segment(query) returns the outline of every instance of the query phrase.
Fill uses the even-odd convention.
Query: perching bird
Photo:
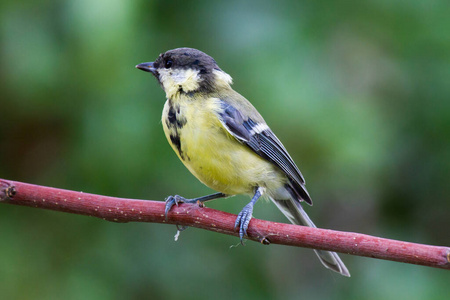
[[[163,109],[162,120],[163,128],[167,139],[178,156],[191,173],[207,186],[219,192],[214,194],[193,199],[186,199],[178,195],[169,197],[166,201],[166,215],[174,204],[181,202],[194,203],[241,194],[248,194],[253,198],[240,212],[234,225],[239,228],[239,234],[242,242],[252,216],[253,206],[262,195],[267,196],[293,224],[316,227],[301,206],[303,201],[311,205],[312,201],[305,187],[305,179],[283,145],[268,126],[260,114],[249,101],[231,88],[232,78],[220,68],[212,57],[198,50],[189,48],[178,48],[163,53],[153,62],[137,64],[137,68],[151,73],[156,77],[166,94],[167,100]],[[336,252],[314,250],[323,264],[328,268],[345,276],[351,276]]]

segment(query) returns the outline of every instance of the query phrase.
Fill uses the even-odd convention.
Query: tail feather
[[[272,201],[289,220],[292,223],[298,225],[302,225],[311,227],[316,228],[315,224],[312,221],[303,209],[300,203],[292,199],[284,200],[277,200],[270,197]],[[350,273],[340,258],[337,253],[323,250],[314,250],[319,259],[325,267],[347,277],[350,277]]]

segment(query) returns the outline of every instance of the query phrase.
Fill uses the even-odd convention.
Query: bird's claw
[[[178,203],[187,201],[186,200],[186,199],[178,195],[174,195],[176,196],[170,196],[166,199],[165,204],[165,218],[167,221],[168,213],[173,206],[174,205],[178,206]]]
[[[180,225],[176,224],[177,229],[180,233],[181,232],[187,229],[189,226]]]
[[[239,235],[242,246],[243,244],[243,240],[244,236],[247,236],[247,231],[250,221],[252,218],[253,205],[248,204],[250,205],[246,205],[238,215],[237,219],[236,219],[234,228],[236,229],[239,225]]]

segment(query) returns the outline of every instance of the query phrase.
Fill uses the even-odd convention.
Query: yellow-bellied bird
[[[249,194],[252,198],[239,214],[234,226],[239,228],[239,234],[242,242],[252,216],[253,206],[262,195],[267,196],[293,224],[316,227],[301,206],[301,202],[313,204],[305,186],[305,181],[300,171],[280,141],[271,130],[262,117],[250,102],[231,88],[232,78],[219,67],[214,59],[201,51],[189,48],[179,48],[162,53],[155,62],[140,63],[137,68],[151,73],[157,78],[167,97],[162,116],[162,124],[167,139],[182,162],[202,183],[219,192],[214,194],[193,199],[186,199],[177,195],[169,197],[166,201],[166,215],[174,204],[181,202],[194,203],[241,194]],[[322,250],[314,250],[323,264],[328,268],[345,276],[350,276],[347,268],[336,253]]]

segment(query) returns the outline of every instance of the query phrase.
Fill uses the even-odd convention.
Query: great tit
[[[197,177],[203,184],[219,192],[214,194],[192,199],[186,199],[178,195],[168,197],[166,201],[166,216],[173,205],[180,202],[194,203],[241,194],[248,194],[253,198],[240,212],[235,223],[235,228],[239,227],[239,235],[242,242],[252,217],[253,206],[262,195],[268,197],[293,224],[316,227],[301,206],[302,201],[310,205],[312,201],[305,187],[305,179],[283,145],[266,123],[254,106],[244,97],[231,88],[232,78],[220,68],[212,57],[196,49],[188,48],[177,48],[159,55],[156,61],[138,64],[136,68],[153,74],[165,92],[167,100],[162,113],[162,125],[168,141],[180,159],[193,175]],[[323,250],[314,250],[325,267],[349,277],[349,272],[337,253]]]

